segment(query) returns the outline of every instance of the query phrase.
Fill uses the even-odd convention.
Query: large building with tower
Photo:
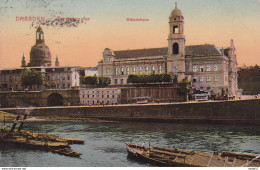
[[[44,33],[41,27],[39,26],[36,31],[36,41],[35,45],[31,48],[30,55],[30,61],[27,65],[24,54],[21,63],[21,67],[17,68],[0,70],[0,91],[10,91],[33,90],[54,89],[70,89],[79,86],[80,81],[79,72],[79,67],[65,66],[60,66],[57,55],[55,61],[55,66],[52,66],[51,59],[51,55],[49,47],[45,44]],[[24,87],[21,83],[21,74],[24,69],[33,69],[42,73],[44,81],[44,85],[36,85]]]
[[[142,74],[165,73],[172,73],[180,81],[185,78],[190,80],[194,89],[208,91],[215,94],[220,94],[223,90],[227,93],[229,97],[238,96],[237,75],[237,63],[234,43],[232,39],[230,42],[230,47],[226,48],[218,48],[214,45],[210,44],[198,45],[193,45],[187,46],[184,31],[184,18],[180,9],[177,9],[177,3],[169,17],[169,26],[170,30],[168,38],[168,47],[160,48],[137,49],[131,50],[113,51],[112,49],[106,48],[103,53],[103,57],[97,66],[99,75],[109,76],[111,79],[111,84],[127,84],[128,74]]]

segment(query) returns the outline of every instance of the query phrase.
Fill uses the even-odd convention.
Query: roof
[[[167,55],[168,53],[168,48],[166,47],[162,48],[154,48],[144,49],[128,50],[118,51],[114,51],[115,57],[118,58],[132,58],[141,57],[156,56],[160,56]]]
[[[217,55],[221,55],[221,51],[214,46],[215,45],[206,44],[204,45],[198,45],[186,46],[185,51],[185,55],[195,55],[204,56]]]
[[[176,8],[172,11],[171,16],[175,17],[173,16],[182,16],[181,10],[177,8]]]
[[[165,47],[161,48],[156,48],[142,49],[128,50],[118,51],[114,51],[115,57],[116,59],[127,58],[147,57],[154,56],[164,56],[168,54],[168,47]],[[217,55],[221,55],[221,51],[214,46],[215,45],[206,44],[204,45],[196,45],[186,46],[185,51],[186,55],[193,55],[204,56]]]

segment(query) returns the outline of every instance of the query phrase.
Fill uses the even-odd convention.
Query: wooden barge
[[[27,114],[24,114],[22,121],[19,126],[17,130],[15,130],[15,128],[21,116],[19,114],[15,117],[13,125],[11,129],[3,128],[5,129],[0,129],[0,147],[3,146],[9,145],[16,146],[22,146],[23,148],[34,149],[39,149],[49,151],[63,155],[67,156],[78,157],[83,154],[74,151],[70,148],[69,144],[84,144],[84,140],[80,139],[66,138],[62,138],[59,136],[51,134],[43,133],[35,132],[37,133],[29,132],[31,131],[22,130],[23,125],[27,117]],[[4,123],[5,125],[5,120]]]
[[[260,155],[245,153],[239,153],[223,151],[222,153],[209,153],[193,151],[175,148],[170,148],[154,147],[150,148],[138,145],[127,143],[126,146],[128,153],[129,157],[138,161],[142,162],[149,163],[156,166],[165,166],[170,167],[168,166],[185,167],[242,167],[240,166],[247,167],[260,167]]]
[[[84,140],[80,139],[72,139],[62,138],[59,136],[51,134],[43,133],[34,133],[29,131],[23,130],[13,130],[11,133],[10,129],[0,129],[0,144],[4,144],[2,146],[10,145],[13,146],[20,146],[24,148],[41,150],[50,151],[63,155],[68,156],[78,157],[82,154],[81,153],[75,152],[71,149],[69,145],[72,144],[84,144]]]

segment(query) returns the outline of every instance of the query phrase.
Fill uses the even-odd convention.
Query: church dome
[[[41,27],[39,26],[36,31],[36,44],[31,48],[30,57],[30,64],[29,62],[28,66],[51,66],[51,54],[49,48],[45,43],[44,38],[44,33]]]
[[[31,49],[30,56],[30,61],[29,66],[51,66],[51,54],[48,46],[43,43],[39,43],[35,44]]]
[[[182,13],[180,9],[176,8],[172,11],[171,16],[173,17],[182,16]]]

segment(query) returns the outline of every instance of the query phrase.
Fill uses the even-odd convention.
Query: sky
[[[120,50],[165,47],[169,46],[167,40],[169,32],[169,16],[174,8],[176,2],[184,17],[184,32],[186,40],[186,45],[212,44],[220,48],[230,47],[230,39],[234,39],[238,63],[239,66],[245,65],[260,65],[260,0],[0,0],[0,69],[21,67],[21,59],[24,53],[27,64],[30,59],[30,52],[31,48],[35,43],[35,34],[37,21],[22,21],[19,17],[43,17],[45,23],[49,20],[54,21],[58,18],[90,18],[75,24],[63,21],[63,24],[54,22],[50,25],[40,25],[43,29],[45,38],[45,43],[50,49],[52,57],[52,64],[54,64],[57,55],[61,66],[71,66],[94,67],[102,58],[102,53],[105,48],[109,48],[115,51]],[[147,19],[150,21],[127,21],[127,18],[138,18]]]

